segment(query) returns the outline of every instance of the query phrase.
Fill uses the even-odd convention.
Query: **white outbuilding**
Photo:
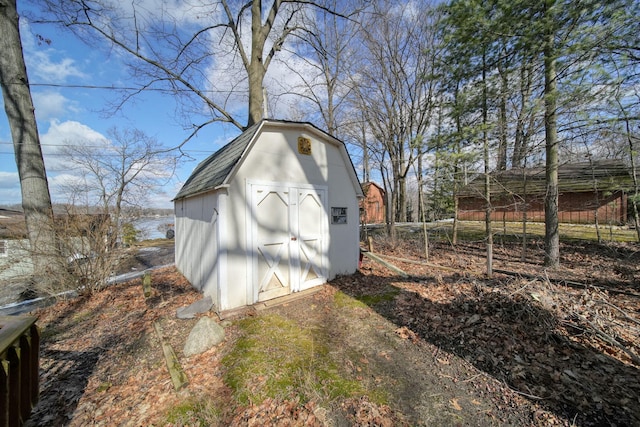
[[[359,260],[359,214],[358,201],[363,195],[355,170],[343,143],[309,123],[263,120],[248,129],[198,165],[174,199],[176,267],[194,286],[212,299],[217,312],[238,308],[317,286],[339,275],[355,273]]]

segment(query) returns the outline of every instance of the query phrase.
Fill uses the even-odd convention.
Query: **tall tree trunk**
[[[387,234],[391,241],[395,243],[396,232],[395,223],[395,184],[385,171],[385,156],[383,152],[382,158],[380,159],[379,168],[385,192],[385,219],[387,231]]]
[[[421,222],[425,222],[426,220],[422,198],[423,184],[423,178],[422,180],[423,171],[422,146],[418,150],[417,164],[418,186],[418,217],[417,221]]]
[[[407,209],[406,184],[406,180],[402,175],[398,180],[397,211],[396,216],[399,222],[408,222],[407,213]]]
[[[15,0],[0,0],[0,53],[0,80],[6,113],[11,131],[21,187],[22,203],[35,272],[40,278],[51,278],[50,272],[55,271],[56,242],[51,201],[37,128],[33,104],[28,83],[19,31],[19,21]]]
[[[598,183],[595,177],[595,170],[592,157],[589,153],[589,160],[592,177],[593,190],[594,194],[594,202],[595,206],[594,211],[594,224],[598,243],[602,243],[602,238],[600,229],[599,224],[599,212],[600,200],[598,187],[597,185]]]
[[[483,135],[484,172],[485,180],[485,200],[486,204],[485,211],[486,251],[486,256],[487,276],[492,278],[493,254],[493,237],[491,217],[492,208],[491,203],[489,157],[488,123],[488,92],[486,76],[486,56],[483,54],[483,65],[482,76],[483,84],[482,107]]]
[[[407,222],[407,201],[405,169],[406,160],[406,156],[403,143],[399,141],[398,146],[398,159],[394,173],[397,180],[397,208],[396,217],[398,222]]]
[[[418,160],[417,176],[418,174],[418,203],[419,207],[418,210],[419,214],[418,217],[418,221],[422,222],[422,227],[424,242],[424,255],[427,262],[429,261],[429,240],[426,214],[424,204],[423,176],[422,155],[422,150],[420,147],[417,162]]]
[[[499,71],[501,78],[501,87],[499,105],[498,132],[499,132],[498,139],[497,166],[496,165],[497,170],[507,170],[507,147],[508,143],[507,132],[507,98],[509,91],[508,83],[509,84],[507,73],[498,66]]]
[[[528,138],[525,132],[525,124],[528,114],[531,128],[535,115],[529,112],[529,98],[531,94],[531,85],[532,76],[531,65],[525,62],[520,69],[520,96],[521,100],[519,112],[517,116],[513,151],[511,165],[512,168],[524,167],[524,163],[528,144]]]
[[[456,113],[455,116],[456,129],[457,135],[455,141],[455,155],[453,180],[454,214],[452,229],[452,244],[456,246],[457,242],[458,226],[459,228],[458,218],[459,202],[458,191],[461,186],[459,182],[460,166],[459,168],[460,163],[461,145],[460,141],[462,137],[462,125],[458,107],[459,97],[459,84],[456,84],[454,92],[455,108]]]
[[[547,27],[544,44],[544,64],[545,84],[544,88],[545,102],[545,112],[544,116],[545,124],[546,171],[545,220],[545,233],[544,246],[545,250],[544,265],[548,267],[555,268],[559,266],[559,231],[558,208],[559,197],[558,192],[558,165],[559,161],[558,152],[557,122],[556,101],[557,94],[556,53],[554,43],[553,18],[551,9],[554,0],[546,0],[545,7],[545,16]]]
[[[362,135],[362,139],[363,161],[362,159],[363,167],[363,182],[370,182],[370,168],[369,151],[367,141],[366,129],[363,125],[361,129]]]
[[[529,198],[527,192],[527,186],[528,180],[526,172],[526,160],[522,170],[523,192],[522,199],[523,197],[522,232],[522,248],[521,261],[524,262],[526,261],[527,251],[527,221]]]
[[[252,33],[252,38],[250,60],[248,72],[249,84],[249,114],[247,128],[261,120],[263,116],[263,105],[265,101],[263,89],[263,83],[266,72],[263,60],[264,48],[266,38],[266,34],[262,34],[267,31],[262,25],[262,2],[259,0],[253,0],[251,8],[252,23],[251,27]]]

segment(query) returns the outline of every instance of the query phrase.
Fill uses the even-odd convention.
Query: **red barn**
[[[360,202],[361,222],[363,224],[385,223],[385,190],[381,187],[373,182],[367,182],[362,185],[362,189],[365,196]]]
[[[627,195],[632,186],[632,180],[627,166],[616,160],[601,160],[590,162],[560,165],[558,171],[559,201],[558,220],[564,223],[594,223],[596,211],[599,223],[623,224],[627,222]],[[525,213],[528,221],[537,222],[544,222],[544,199],[546,187],[544,166],[524,169],[512,169],[491,174],[491,189],[492,221],[522,221]],[[485,220],[484,176],[479,176],[468,185],[462,188],[458,195],[459,205],[458,216],[459,220]]]

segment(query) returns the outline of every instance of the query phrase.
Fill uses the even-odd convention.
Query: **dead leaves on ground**
[[[382,299],[371,307],[396,324],[395,334],[417,346],[424,340],[443,350],[436,359],[441,364],[448,363],[454,353],[481,371],[469,371],[467,378],[485,374],[497,379],[519,393],[532,407],[532,424],[557,425],[640,424],[640,373],[633,357],[640,354],[640,299],[633,295],[639,293],[640,257],[632,247],[562,246],[563,268],[547,273],[535,262],[519,263],[519,247],[496,246],[496,268],[538,276],[540,280],[497,275],[490,281],[483,276],[482,246],[467,244],[455,249],[433,245],[430,262],[459,269],[453,272],[398,261],[397,265],[414,276],[404,280],[366,260],[362,274],[334,281],[334,286],[351,295],[389,294],[389,286],[400,289],[391,299]],[[173,268],[154,273],[152,297],[144,299],[140,281],[117,285],[94,295],[59,303],[38,313],[43,334],[41,357],[41,400],[27,425],[148,425],[162,422],[166,410],[186,397],[173,391],[159,345],[153,342],[152,322],[161,319],[169,341],[179,350],[192,324],[173,321],[175,310],[201,297]],[[215,349],[193,357],[184,366],[190,381],[188,393],[196,397],[218,400],[229,408],[226,420],[246,425],[326,425],[325,410],[310,402],[269,399],[245,408],[234,408],[229,391],[220,378],[220,354]],[[340,410],[352,425],[399,425],[391,408],[355,398],[340,402]],[[419,245],[401,241],[401,248],[377,247],[377,252],[419,260]],[[582,287],[544,280],[546,274],[586,284]],[[520,403],[502,393],[501,410],[507,411]],[[455,412],[462,402],[454,398],[446,403]],[[497,389],[485,388],[482,393],[499,393]],[[488,383],[478,382],[478,387],[489,387]]]
[[[190,402],[214,402],[214,417],[218,417],[216,425],[277,426],[322,426],[328,423],[326,409],[317,407],[316,402],[302,402],[298,399],[282,400],[268,398],[260,403],[239,408],[233,399],[231,390],[223,383],[221,359],[224,354],[216,348],[185,359],[183,365],[190,382],[186,390],[175,393],[165,365],[160,344],[152,326],[156,320],[162,323],[165,338],[179,351],[196,320],[179,320],[175,318],[175,310],[193,302],[201,297],[174,268],[154,272],[152,296],[144,299],[141,280],[115,285],[100,292],[77,299],[64,301],[40,311],[38,324],[43,334],[41,353],[41,398],[26,426],[66,425],[70,426],[153,425],[166,425],[168,411]],[[367,401],[352,400],[344,403],[349,417],[360,425],[390,425],[390,410]],[[174,425],[209,425],[199,417],[187,414]],[[234,341],[237,330],[227,329],[228,340]]]
[[[633,248],[622,245],[601,246],[593,245],[563,246],[564,266],[557,271],[547,272],[538,264],[513,262],[520,259],[520,246],[502,246],[497,254],[499,268],[528,274],[527,278],[496,275],[490,281],[484,277],[481,248],[467,245],[453,257],[447,254],[444,265],[449,268],[460,265],[461,274],[438,271],[430,267],[394,261],[397,266],[415,275],[412,279],[402,279],[394,276],[382,266],[367,261],[361,279],[341,282],[338,287],[352,296],[367,295],[392,285],[402,290],[392,302],[376,304],[373,308],[396,323],[398,336],[415,342],[417,336],[469,361],[478,368],[500,380],[529,400],[581,425],[597,425],[601,424],[634,425],[640,424],[640,330],[640,290],[635,279],[640,274],[640,254]],[[379,245],[381,252],[420,259],[419,246],[399,241],[401,247],[389,248]],[[438,263],[438,251],[434,250],[430,262]],[[562,285],[562,277],[570,277],[572,284]],[[546,280],[547,275],[554,275],[553,280]]]
[[[308,402],[303,404],[298,400],[288,400],[280,401],[272,398],[268,398],[259,405],[252,405],[244,409],[234,417],[231,425],[254,427],[270,426],[281,427],[295,427],[299,426],[320,427],[324,425],[315,414],[316,408],[314,402]]]
[[[56,425],[82,426],[87,425],[123,425],[132,420],[145,425],[162,417],[166,408],[178,401],[162,359],[162,353],[151,326],[156,319],[174,319],[176,308],[190,304],[200,297],[174,268],[166,268],[153,273],[153,290],[150,298],[144,299],[141,280],[136,280],[112,286],[101,292],[71,300],[62,301],[38,312],[38,324],[42,331],[41,362],[41,384],[40,402],[34,409],[27,425],[35,426]],[[173,335],[168,339],[181,340],[181,335],[189,333],[190,323],[176,323],[170,329]]]

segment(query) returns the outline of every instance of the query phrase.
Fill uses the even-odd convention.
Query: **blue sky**
[[[65,202],[69,200],[59,184],[70,171],[57,151],[59,146],[80,141],[93,141],[106,138],[107,130],[115,126],[119,129],[137,128],[167,147],[174,147],[186,138],[190,132],[184,130],[175,117],[175,103],[171,96],[155,92],[136,97],[135,102],[126,104],[115,116],[103,113],[106,107],[118,99],[118,94],[114,90],[86,88],[89,86],[101,86],[118,87],[133,85],[119,56],[99,49],[91,49],[72,35],[47,25],[32,25],[25,19],[21,19],[21,33],[24,53],[45,161],[51,194],[53,202]],[[196,164],[239,133],[235,127],[228,125],[212,125],[202,131],[185,146],[184,150],[193,160],[184,159],[179,165],[176,175],[167,182],[162,189],[149,197],[150,206],[172,208],[171,200]],[[0,115],[0,205],[21,204],[20,188],[9,126],[3,106]],[[36,35],[52,40],[50,44],[39,41]]]

